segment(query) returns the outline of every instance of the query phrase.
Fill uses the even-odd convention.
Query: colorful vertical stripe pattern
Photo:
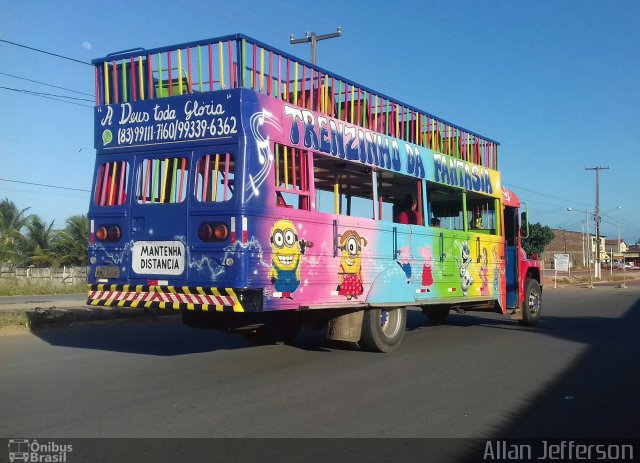
[[[152,203],[180,203],[186,198],[186,182],[189,174],[188,169],[188,162],[186,158],[182,157],[175,158],[147,159],[139,165],[138,182],[136,189],[136,201],[141,204]]]
[[[123,61],[105,61],[96,65],[96,105],[159,98],[242,87],[247,88],[364,128],[407,141],[444,154],[494,169],[498,168],[498,145],[492,142],[360,86],[301,61],[296,60],[279,51],[251,41],[246,38],[204,41],[185,47],[153,54],[142,53]]]

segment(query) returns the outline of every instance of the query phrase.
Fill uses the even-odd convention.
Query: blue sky
[[[290,33],[300,37],[307,31],[329,33],[342,26],[344,36],[318,44],[318,65],[500,142],[500,168],[503,182],[527,202],[532,222],[579,231],[585,215],[565,209],[593,210],[595,202],[595,174],[584,167],[609,166],[600,175],[600,203],[603,216],[602,233],[617,239],[619,220],[622,238],[631,243],[640,239],[640,29],[640,1],[630,0],[607,2],[586,0],[486,1],[322,1],[112,1],[108,2],[31,0],[5,3],[0,21],[0,38],[85,61],[120,50],[138,47],[150,48],[240,32],[309,60],[309,45],[289,45]],[[89,192],[46,188],[5,181],[13,180],[90,190],[94,159],[92,100],[95,78],[91,67],[0,42],[0,87],[74,96],[76,105],[0,88],[0,179],[0,195],[61,227],[69,215],[87,212]],[[73,93],[6,75],[9,74],[83,92]]]

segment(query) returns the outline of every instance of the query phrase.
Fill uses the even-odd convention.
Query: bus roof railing
[[[235,88],[248,88],[300,106],[321,112],[356,125],[426,147],[430,149],[494,169],[498,166],[498,142],[478,134],[346,78],[243,34],[224,36],[146,50],[141,48],[122,51],[91,61],[96,67],[96,106],[113,103]],[[274,69],[274,57],[277,62]]]

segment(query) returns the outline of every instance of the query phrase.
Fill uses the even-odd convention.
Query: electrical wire
[[[32,47],[3,39],[0,39],[0,43],[1,42],[20,47],[45,54],[57,57],[75,62],[91,66],[93,65],[91,63],[79,60],[65,56],[50,52]]]
[[[6,182],[22,184],[52,188],[59,189],[76,191],[85,192],[91,192],[90,190],[67,187],[55,185],[37,183],[10,179],[0,178],[0,181],[4,181]]]
[[[84,107],[93,108],[93,106],[88,105],[65,100],[64,98],[85,101],[92,101],[92,100],[61,95],[55,95],[41,92],[37,92],[28,90],[19,89],[8,87],[0,86],[0,89],[2,89],[16,92],[48,99]]]
[[[51,87],[59,89],[92,97],[95,96],[92,94],[75,90],[39,81],[3,72],[0,71],[0,75],[4,75],[26,81],[32,82]],[[87,101],[93,101],[92,99]]]

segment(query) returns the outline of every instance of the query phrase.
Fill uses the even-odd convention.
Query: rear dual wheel
[[[371,309],[364,312],[362,331],[360,342],[360,346],[366,350],[385,353],[395,351],[400,344],[404,336],[406,324],[406,308],[395,308],[393,309]]]

